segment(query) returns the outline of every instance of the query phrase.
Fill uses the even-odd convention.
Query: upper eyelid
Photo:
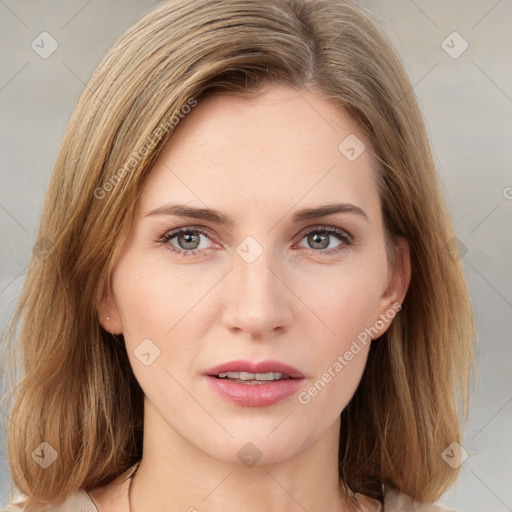
[[[339,226],[325,225],[316,225],[305,228],[299,232],[299,234],[306,233],[313,231],[320,231],[325,230],[329,232],[333,231],[337,231],[345,233],[349,236],[352,237],[352,236],[349,231],[343,228],[337,227]]]

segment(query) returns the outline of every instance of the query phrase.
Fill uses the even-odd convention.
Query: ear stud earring
[[[110,318],[108,315],[106,318],[107,321],[111,319]]]

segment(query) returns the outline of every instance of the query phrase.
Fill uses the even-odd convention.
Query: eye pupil
[[[314,232],[316,233],[313,233],[308,236],[308,240],[312,245],[314,248],[319,249],[325,249],[329,244],[329,235],[324,233],[325,234],[319,234],[318,232]],[[318,244],[321,246],[319,247],[314,244]]]

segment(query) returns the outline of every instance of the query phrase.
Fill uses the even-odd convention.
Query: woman
[[[5,510],[89,510],[102,512],[160,510],[310,510],[333,511],[372,510],[447,510],[435,502],[456,479],[462,456],[459,443],[467,402],[467,384],[472,354],[473,320],[462,269],[449,250],[454,234],[437,179],[423,122],[409,81],[389,42],[361,8],[342,0],[275,0],[265,3],[246,0],[170,0],[157,6],[123,35],[97,69],[74,110],[57,159],[45,201],[36,247],[7,339],[20,345],[26,375],[12,392],[15,397],[8,426],[8,454],[12,479],[25,498]]]

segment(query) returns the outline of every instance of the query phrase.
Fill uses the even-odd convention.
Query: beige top
[[[1,512],[98,512],[101,498],[101,489],[90,492],[80,490],[69,496],[59,504],[41,506],[29,505],[25,504],[25,496],[21,495],[14,501],[8,504]],[[454,509],[437,504],[421,504],[413,501],[407,496],[391,490],[385,493],[384,507],[378,501],[363,495],[355,493],[357,497],[364,506],[363,511],[368,512],[459,512]],[[137,468],[137,463],[116,479],[120,485],[118,491],[106,506],[116,512],[129,512],[128,492],[130,480]],[[90,494],[94,495],[95,502]]]

